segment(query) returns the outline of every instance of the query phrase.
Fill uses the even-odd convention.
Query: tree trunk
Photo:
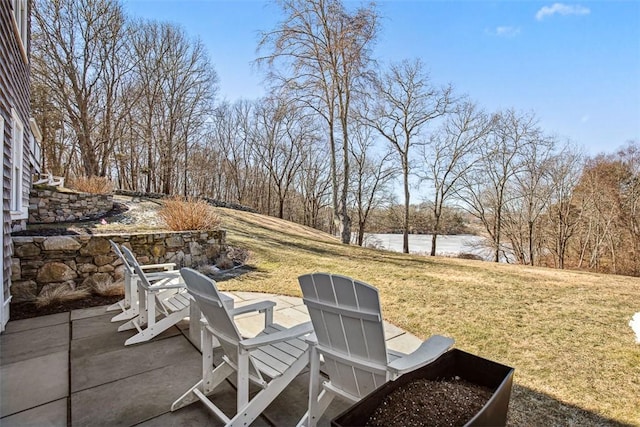
[[[528,226],[529,249],[530,263],[531,266],[534,266],[534,248],[533,235],[534,223],[531,221],[529,221]]]
[[[409,253],[409,241],[408,237],[409,229],[409,216],[410,196],[408,176],[408,166],[407,159],[404,159],[403,164],[404,193],[405,199],[403,227],[403,253]]]

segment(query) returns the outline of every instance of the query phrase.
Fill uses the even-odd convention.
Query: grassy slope
[[[258,269],[254,272],[220,285],[223,290],[245,290],[301,296],[296,277],[307,272],[324,271],[348,275],[372,284],[379,289],[385,319],[423,338],[435,333],[454,337],[458,348],[515,367],[516,373],[509,418],[511,425],[622,424],[640,425],[640,349],[628,324],[633,313],[640,310],[640,280],[635,278],[574,272],[435,257],[414,256],[343,245],[326,234],[285,221],[249,213],[219,209],[229,245],[250,249],[250,263]]]

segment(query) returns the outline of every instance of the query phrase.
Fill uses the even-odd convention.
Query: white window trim
[[[11,0],[12,9],[12,17],[13,17],[15,33],[18,39],[23,59],[28,63],[27,47],[28,27],[28,0]]]
[[[0,268],[0,332],[5,331],[5,326],[9,319],[10,312],[10,308],[9,304],[11,300],[11,295],[5,301],[4,276],[4,268]],[[0,115],[0,142],[4,148],[4,118]]]
[[[10,211],[12,220],[24,219],[28,218],[28,210],[24,203],[23,189],[24,161],[24,142],[25,132],[24,125],[16,113],[15,109],[12,109],[12,127],[11,150],[11,172]]]

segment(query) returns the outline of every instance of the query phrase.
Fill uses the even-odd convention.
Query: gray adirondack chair
[[[377,289],[365,283],[343,276],[325,273],[315,273],[298,277],[304,302],[308,309],[315,333],[316,345],[312,346],[310,358],[309,409],[298,425],[314,426],[336,395],[354,404],[378,387],[406,372],[416,369],[433,361],[450,348],[454,342],[451,338],[435,335],[426,340],[412,354],[404,354],[386,349],[383,322]],[[324,361],[324,369],[330,379],[321,383],[320,368],[320,354]]]
[[[230,310],[224,304],[213,280],[191,269],[184,268],[180,270],[183,276],[188,290],[199,306],[207,322],[202,331],[203,378],[173,403],[171,410],[176,410],[198,400],[202,401],[206,407],[228,426],[250,425],[264,410],[309,363],[309,346],[301,337],[313,332],[310,322],[287,329],[272,322],[274,302],[264,301]],[[207,397],[227,378],[235,374],[237,381],[237,412],[229,417]],[[235,315],[246,313],[254,311],[265,312],[265,329],[254,338],[242,338],[233,319]],[[217,368],[212,366],[213,355],[212,338],[217,338],[224,352],[223,361]],[[262,389],[249,401],[249,381],[255,383]]]
[[[111,322],[117,322],[129,320],[139,315],[139,298],[137,281],[138,277],[133,268],[128,262],[124,256],[116,243],[110,240],[111,248],[122,261],[124,268],[124,288],[125,294],[123,299],[108,307],[106,311],[113,311],[120,310],[120,312],[111,319]],[[166,279],[179,278],[179,271],[174,269],[176,263],[164,263],[160,264],[155,264],[139,265],[145,273],[147,280],[151,283]]]
[[[118,331],[137,329],[138,333],[125,341],[125,345],[129,345],[147,341],[163,332],[189,315],[190,299],[181,276],[171,278],[167,278],[151,284],[132,252],[123,245],[121,250],[129,265],[132,266],[137,276],[137,291],[140,298],[138,306],[139,314],[119,327]]]

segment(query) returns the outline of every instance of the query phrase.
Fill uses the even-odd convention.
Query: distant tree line
[[[463,218],[470,218],[480,227],[495,260],[636,275],[640,275],[640,148],[637,142],[630,142],[616,153],[587,159],[576,147],[544,132],[533,113],[508,110],[488,112],[449,85],[436,85],[418,58],[385,65],[371,55],[382,22],[374,3],[348,9],[340,0],[276,0],[284,18],[276,27],[262,33],[256,65],[264,72],[269,95],[258,99],[217,102],[218,78],[203,44],[175,24],[127,19],[118,0],[34,1],[32,49],[32,109],[43,135],[43,162],[45,169],[62,176],[107,176],[122,190],[206,197],[251,208],[339,235],[343,242],[363,244],[366,230],[388,230],[404,233],[404,252],[409,252],[408,233],[426,231],[433,234],[432,256],[436,252],[438,234],[465,231]],[[429,200],[412,200],[412,192],[417,190]],[[400,199],[395,198],[400,183]]]

